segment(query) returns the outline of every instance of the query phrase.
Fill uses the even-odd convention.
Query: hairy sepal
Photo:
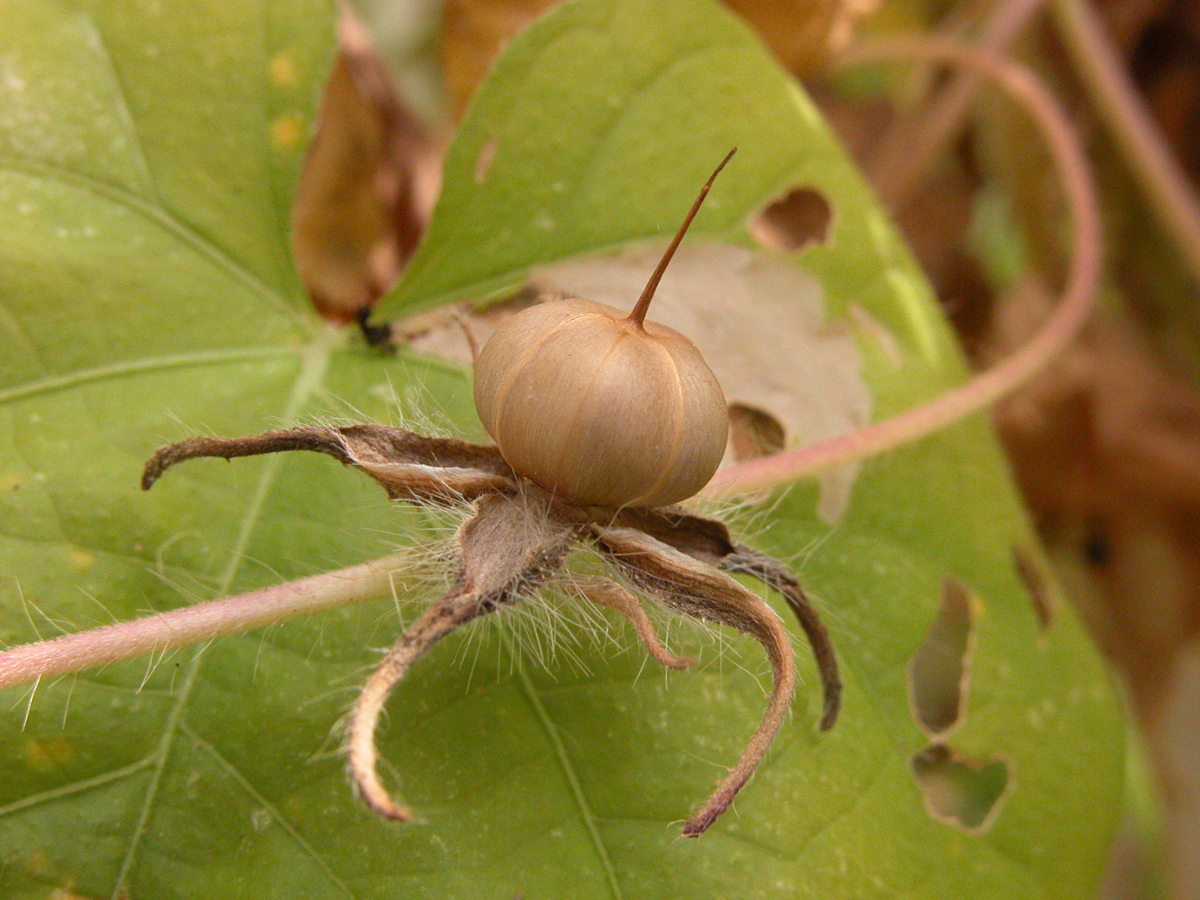
[[[558,572],[575,536],[575,526],[553,513],[553,502],[542,492],[535,490],[486,496],[476,502],[474,515],[462,524],[457,535],[460,561],[454,584],[442,598],[428,607],[406,630],[386,654],[362,688],[349,717],[346,732],[346,754],[348,775],[365,804],[379,815],[404,822],[412,817],[407,808],[395,802],[378,777],[375,733],[380,714],[393,688],[433,644],[459,627],[534,590]]]
[[[394,499],[445,504],[473,500],[490,493],[515,491],[517,478],[494,447],[471,444],[453,438],[431,437],[399,428],[375,424],[362,424],[342,427],[305,426],[238,438],[197,437],[159,448],[147,462],[142,479],[142,489],[149,489],[168,468],[184,460],[207,457],[228,459],[296,450],[324,453],[371,476]]]
[[[764,717],[737,762],[705,803],[684,823],[683,836],[696,837],[703,833],[728,806],[759,765],[785,719],[795,685],[795,667],[788,635],[772,609],[761,599],[728,576],[642,532],[627,528],[597,526],[592,529],[593,540],[604,557],[637,587],[675,611],[700,620],[729,626],[758,640],[772,664],[773,688]]]

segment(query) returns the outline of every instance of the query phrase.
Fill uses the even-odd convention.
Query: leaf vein
[[[179,732],[183,712],[198,677],[207,646],[196,649],[186,672],[176,701],[168,714],[155,758],[154,770],[126,853],[114,884],[111,900],[118,900],[127,893],[127,883],[156,801],[175,737]],[[245,555],[245,551],[280,467],[280,457],[274,456],[268,460],[261,473],[255,491],[248,504],[227,565],[220,581],[219,592],[224,595],[229,592]],[[334,333],[328,332],[306,347],[283,414],[284,421],[294,421],[306,402],[323,379],[328,365]]]
[[[113,88],[116,101],[117,114],[123,128],[132,139],[138,165],[146,190],[161,208],[161,203],[145,151],[141,135],[137,129],[126,87],[120,77],[108,47],[107,39],[91,14],[84,14],[83,19],[94,38],[94,46],[105,67]]]
[[[96,776],[67,784],[36,794],[28,796],[0,808],[0,819],[24,810],[110,784],[132,776],[151,766],[155,758],[151,755],[131,764]]]
[[[79,370],[0,390],[0,404],[101,381],[133,374],[140,374],[171,369],[296,356],[299,352],[296,348],[266,346],[169,355],[130,360]]]
[[[22,321],[10,310],[6,304],[0,303],[0,314],[10,326],[15,334],[19,336],[27,345],[32,356],[36,359],[44,374],[49,370],[36,343]]]
[[[286,302],[281,295],[266,284],[222,247],[207,237],[194,226],[162,207],[149,202],[123,187],[52,164],[17,156],[1,156],[0,170],[7,170],[22,176],[62,182],[114,203],[150,221],[227,273],[236,278],[279,311],[294,315],[296,310]]]
[[[238,785],[257,803],[265,808],[300,850],[311,858],[326,875],[332,884],[353,900],[359,897],[336,873],[325,858],[289,823],[279,808],[257,790],[248,778],[214,746],[204,739],[184,722],[180,724],[180,728],[198,747],[211,756],[216,763],[231,776]]]
[[[622,900],[623,894],[615,869],[579,779],[562,738],[544,706],[530,677],[523,664],[518,660],[517,671],[522,690],[549,740],[579,812],[586,832],[597,854],[612,896],[616,900]],[[505,635],[505,643],[510,644],[510,652],[514,652],[509,639]]]

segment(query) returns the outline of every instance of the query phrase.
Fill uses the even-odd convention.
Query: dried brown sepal
[[[613,524],[639,530],[700,561],[715,565],[723,571],[749,575],[763,582],[781,595],[795,614],[811,646],[823,687],[823,712],[819,727],[823,731],[832,727],[840,709],[841,684],[836,655],[831,639],[816,610],[799,584],[783,563],[748,546],[735,543],[722,522],[690,513],[679,507],[664,507],[655,509],[625,509],[617,515]]]
[[[197,437],[159,448],[146,463],[142,481],[142,489],[149,489],[165,470],[181,461],[202,457],[231,458],[300,450],[324,453],[349,466],[361,469],[383,486],[391,498],[432,502],[441,504],[474,499],[492,493],[514,491],[517,485],[515,476],[494,447],[471,444],[451,438],[430,437],[391,426],[366,424],[340,427],[306,426],[239,438]]]
[[[654,508],[640,508],[632,507],[621,509],[612,520],[600,523],[638,530],[700,561],[715,565],[737,549],[726,527],[721,521],[696,515],[679,506],[667,506]]]
[[[664,647],[654,631],[653,625],[637,597],[622,586],[608,578],[575,576],[574,583],[588,600],[598,605],[616,610],[627,619],[641,640],[648,654],[663,666],[675,669],[681,669],[694,666],[694,660],[672,654]]]
[[[781,563],[732,541],[724,524],[674,507],[610,509],[562,501],[512,471],[495,448],[422,435],[389,426],[368,424],[340,427],[308,426],[234,439],[196,438],[160,448],[146,464],[142,485],[148,489],[172,464],[198,457],[231,458],[294,450],[325,453],[372,476],[395,499],[441,506],[473,502],[475,514],[458,530],[459,563],[454,587],[413,622],[369,677],[349,717],[346,748],[349,776],[367,805],[383,817],[408,820],[408,810],[393,801],[376,774],[377,752],[373,734],[391,689],[436,641],[473,619],[519,598],[556,575],[572,545],[586,537],[616,571],[657,601],[692,618],[730,626],[759,640],[772,663],[773,687],[764,717],[734,767],[682,829],[685,836],[701,835],[728,806],[758,766],[785,719],[796,677],[789,637],[771,607],[721,570],[750,574],[781,593],[798,616],[812,646],[824,684],[825,710],[820,727],[828,729],[837,713],[840,686],[833,649],[813,607]],[[595,602],[618,610],[632,623],[650,656],[675,669],[692,663],[665,651],[636,596],[606,577],[583,580],[583,594]]]
[[[829,634],[801,586],[780,562],[767,555],[743,545],[737,545],[736,551],[723,558],[718,565],[725,572],[747,574],[763,582],[781,595],[795,614],[810,644],[822,682],[824,698],[823,712],[819,727],[823,731],[830,729],[835,722],[840,708],[841,684],[836,655]]]
[[[376,768],[378,753],[373,735],[382,709],[392,689],[414,664],[436,641],[485,612],[495,609],[497,605],[485,606],[484,600],[477,592],[465,592],[458,585],[452,591],[430,606],[407,628],[363,685],[348,720],[345,750],[348,775],[360,797],[371,810],[381,816],[404,822],[411,818],[410,810],[394,801],[380,780]]]
[[[366,805],[383,817],[404,821],[411,817],[407,809],[393,801],[376,772],[377,750],[374,736],[380,714],[393,687],[436,641],[473,619],[519,599],[525,593],[542,584],[556,572],[575,537],[575,527],[554,513],[554,503],[542,491],[534,489],[514,495],[491,495],[476,502],[475,514],[458,529],[457,540],[462,558],[455,585],[444,597],[424,611],[406,630],[369,677],[353,707],[347,723],[346,752],[348,775]]]
[[[705,621],[726,625],[756,638],[764,648],[773,666],[773,688],[764,717],[736,764],[705,803],[685,823],[682,834],[688,837],[700,836],[727,807],[758,766],[785,719],[794,688],[795,668],[788,636],[775,613],[765,602],[723,573],[680,552],[639,531],[625,528],[595,526],[590,530],[594,541],[603,556],[643,591],[678,612]]]

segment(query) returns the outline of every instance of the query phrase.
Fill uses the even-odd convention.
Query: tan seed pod
[[[513,469],[553,492],[579,502],[611,506],[656,506],[676,502],[698,493],[717,469],[726,445],[728,426],[725,400],[717,380],[692,343],[674,330],[654,323],[636,324],[622,310],[574,297],[534,307],[507,321],[484,347],[476,366],[475,398],[481,421]]]
[[[693,343],[667,326],[645,321],[645,314],[661,276],[717,174],[732,155],[732,150],[706,183],[631,313],[576,297],[527,308],[503,324],[485,345],[475,364],[475,403],[482,423],[511,468],[549,491],[577,502],[614,507],[668,505],[696,494],[715,473],[725,450],[728,432],[727,406],[719,383]]]

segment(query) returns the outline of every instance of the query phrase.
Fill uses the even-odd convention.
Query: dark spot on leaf
[[[922,793],[926,809],[934,819],[972,834],[981,834],[990,827],[1001,801],[1010,789],[1011,782],[1008,762],[998,757],[976,762],[963,757],[941,744],[933,744],[914,754],[910,761],[912,772]]]
[[[924,640],[914,653],[908,668],[910,701],[914,717],[919,727],[931,738],[943,738],[962,721],[967,689],[969,658],[973,643],[971,598],[965,586],[951,576],[943,579],[939,612]]]
[[[730,429],[730,440],[734,458],[739,462],[755,459],[779,452],[784,448],[785,434],[783,426],[776,417],[765,411],[740,403],[730,403],[729,407]]]
[[[1032,551],[1014,544],[1011,551],[1016,573],[1027,591],[1041,630],[1047,630],[1053,622],[1054,614],[1054,601],[1049,582],[1042,563]]]
[[[753,237],[764,247],[787,252],[796,252],[811,244],[825,242],[832,217],[832,210],[824,195],[814,189],[806,187],[797,187],[788,190],[765,206],[749,224],[749,229]]]
[[[486,179],[496,155],[499,141],[494,135],[482,144],[477,155],[473,171],[473,179],[476,185],[482,185]]]

